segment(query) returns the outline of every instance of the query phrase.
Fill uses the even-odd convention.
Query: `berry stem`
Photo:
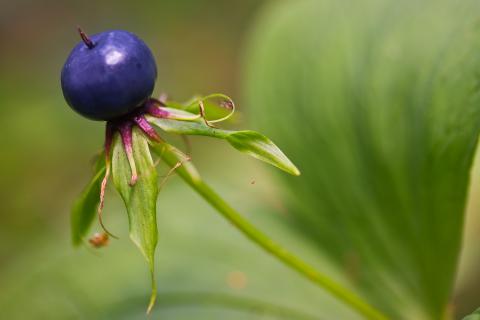
[[[82,40],[89,49],[91,49],[96,45],[93,42],[81,28],[80,26],[77,26],[77,29]]]

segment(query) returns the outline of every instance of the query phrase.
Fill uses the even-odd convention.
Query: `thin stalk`
[[[355,294],[332,280],[327,276],[319,272],[314,268],[292,254],[284,248],[275,242],[255,227],[227,203],[213,190],[208,185],[203,182],[193,166],[189,163],[185,163],[177,169],[177,174],[212,206],[225,218],[235,226],[241,232],[251,240],[285,264],[327,291],[360,313],[367,319],[382,320],[386,320],[387,317]],[[179,161],[183,162],[186,158],[181,152],[172,146],[165,143],[153,143],[152,147],[155,153],[165,161],[170,166],[175,166]]]

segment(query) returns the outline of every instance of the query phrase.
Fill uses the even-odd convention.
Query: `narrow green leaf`
[[[156,295],[156,286],[154,274],[154,254],[157,243],[158,234],[156,220],[156,201],[158,193],[157,178],[156,170],[151,157],[147,140],[136,128],[133,131],[133,150],[134,158],[138,172],[138,180],[134,186],[129,185],[131,174],[129,163],[125,154],[121,140],[117,135],[114,140],[112,156],[112,173],[113,181],[117,190],[120,194],[126,206],[128,214],[130,238],[138,247],[146,259],[150,269],[152,284],[152,293],[148,311],[150,311],[155,301]]]
[[[161,119],[152,117],[148,117],[148,121],[165,131],[171,133],[190,135],[197,135],[208,136],[227,140],[234,148],[251,156],[275,166],[293,175],[300,175],[299,171],[295,166],[275,144],[268,138],[257,132],[248,130],[244,131],[232,131],[209,127],[204,122],[200,121],[191,122],[166,119]]]
[[[177,120],[156,118],[151,116],[147,116],[147,120],[164,131],[170,133],[189,135],[197,135],[214,137],[224,139],[231,131],[221,129],[213,128],[208,126],[201,120],[193,122],[194,121],[181,121]]]
[[[295,166],[275,144],[269,139],[263,135],[254,131],[247,130],[243,131],[232,132],[226,136],[226,140],[236,149],[262,161],[266,162],[286,172],[296,176],[300,175],[300,171]]]
[[[163,107],[161,109],[168,112],[168,118],[171,119],[189,121],[194,121],[200,118],[200,114],[195,114],[187,111],[175,108]]]
[[[91,180],[75,201],[71,213],[71,223],[72,241],[74,246],[77,246],[81,244],[84,237],[88,231],[96,214],[100,199],[100,192],[101,182],[105,172],[105,163],[103,153],[97,161],[94,167],[94,174]]]
[[[463,318],[463,320],[480,320],[480,309],[479,307],[476,311],[469,315]]]

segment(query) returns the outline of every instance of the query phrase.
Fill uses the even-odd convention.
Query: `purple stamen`
[[[160,101],[152,98],[148,100],[145,106],[146,110],[146,112],[155,117],[160,118],[168,118],[168,117],[170,113],[161,107],[165,105]]]
[[[132,140],[132,128],[133,124],[131,121],[127,121],[118,126],[118,128],[121,136],[125,151],[131,170],[131,177],[130,186],[135,185],[138,178],[135,162],[133,155]]]
[[[140,116],[135,116],[133,120],[144,133],[151,139],[157,142],[161,140],[159,136],[156,131],[145,118],[144,115],[138,115]]]

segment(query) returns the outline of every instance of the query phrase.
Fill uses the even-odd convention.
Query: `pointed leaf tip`
[[[298,169],[278,147],[267,137],[255,131],[246,130],[242,131],[231,132],[225,139],[236,149],[277,167],[282,170],[288,173],[296,176],[300,175],[300,171]]]
[[[137,128],[134,128],[132,135],[133,152],[133,156],[138,173],[138,178],[134,186],[130,185],[131,174],[129,162],[125,154],[121,140],[117,135],[114,140],[112,156],[112,176],[115,187],[120,194],[126,206],[128,215],[130,238],[140,250],[147,261],[151,275],[152,287],[152,292],[147,312],[150,312],[154,304],[156,297],[156,286],[154,272],[154,256],[158,235],[156,219],[156,203],[158,192],[158,186],[157,175],[150,152],[147,140]]]
[[[155,276],[153,268],[151,271],[151,275],[152,289],[148,307],[147,308],[146,314],[149,315],[151,312],[155,304],[157,296],[157,292]]]

